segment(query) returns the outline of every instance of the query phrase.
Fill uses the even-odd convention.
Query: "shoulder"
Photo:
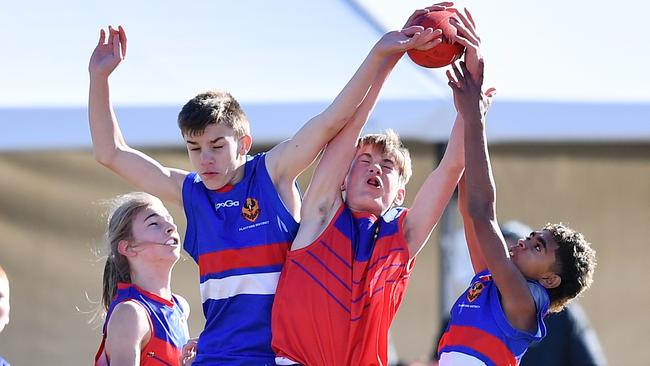
[[[113,332],[123,333],[127,333],[135,335],[146,335],[150,330],[150,321],[148,313],[144,306],[134,300],[127,300],[116,305],[113,310],[108,321],[107,332],[109,334]]]
[[[195,172],[189,172],[185,177],[182,184],[183,200],[185,201],[186,195],[199,189],[207,189],[203,183],[199,174]]]
[[[403,245],[408,246],[408,237],[406,223],[406,219],[409,212],[408,208],[402,207],[394,207],[381,216],[381,222],[382,220],[380,231],[382,236],[388,234],[397,234],[401,241],[403,241]],[[411,250],[409,247],[409,253]]]
[[[149,343],[152,335],[152,327],[147,310],[138,302],[134,300],[127,300],[116,305],[111,314],[107,324],[105,350],[107,358],[116,363],[125,364],[137,364],[141,350]]]
[[[244,180],[245,180],[252,176],[258,176],[262,172],[269,172],[270,157],[269,153],[265,152],[261,152],[253,155],[246,155],[244,164],[243,164],[242,168],[245,169],[244,176]]]
[[[264,158],[266,170],[273,181],[277,183],[282,180],[291,180],[291,178],[286,178],[287,173],[286,169],[291,165],[287,163],[288,156],[286,155],[289,150],[288,147],[292,140],[286,140],[274,146],[274,147],[267,152],[265,154]]]
[[[268,162],[270,158],[270,156],[268,152],[261,152],[251,155],[246,155],[244,164],[247,166],[259,166],[260,164],[264,164],[264,165],[268,164]]]
[[[285,140],[272,147],[267,153],[266,151],[266,158],[270,164],[274,164],[279,161],[279,158],[290,143],[291,140]]]

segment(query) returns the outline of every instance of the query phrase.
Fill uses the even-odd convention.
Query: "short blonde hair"
[[[367,146],[371,146],[379,151],[383,154],[386,154],[393,158],[397,166],[400,176],[400,183],[406,185],[412,175],[412,170],[410,154],[408,150],[403,145],[398,134],[393,129],[387,129],[385,132],[377,134],[368,134],[363,136],[358,139],[357,144],[357,149]]]

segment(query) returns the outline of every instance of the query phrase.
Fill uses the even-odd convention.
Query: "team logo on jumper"
[[[467,298],[469,302],[472,302],[478,298],[482,292],[484,288],[484,286],[482,282],[477,282],[472,285],[472,286],[467,293]]]
[[[259,204],[257,199],[251,198],[247,198],[242,208],[242,215],[247,221],[253,222],[259,217],[260,213],[260,209]]]

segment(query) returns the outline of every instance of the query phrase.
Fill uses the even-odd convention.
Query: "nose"
[[[210,153],[206,151],[202,151],[200,155],[200,160],[201,164],[206,165],[210,164],[212,161],[212,157]]]
[[[165,228],[165,232],[169,235],[177,231],[177,226],[172,222],[168,222],[168,225],[166,229]]]
[[[523,249],[525,249],[525,243],[524,239],[519,239],[517,243],[517,246]]]
[[[382,174],[381,173],[381,168],[379,164],[371,164],[369,167],[369,172],[374,173]]]

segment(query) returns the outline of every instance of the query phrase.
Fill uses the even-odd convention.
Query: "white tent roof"
[[[191,2],[181,3],[173,1],[139,2],[120,0],[100,4],[79,0],[69,0],[54,3],[41,0],[26,0],[9,4],[0,15],[0,32],[13,35],[4,41],[11,56],[0,59],[0,123],[4,130],[0,137],[0,150],[90,146],[85,108],[88,84],[87,61],[97,41],[100,26],[124,24],[129,36],[128,57],[111,78],[113,100],[127,141],[134,145],[176,145],[182,142],[175,122],[176,114],[187,100],[200,91],[215,88],[227,89],[241,101],[252,123],[253,134],[257,142],[275,142],[290,136],[310,117],[322,110],[334,97],[356,69],[386,26],[393,28],[402,25],[382,23],[372,2],[346,0],[269,2],[260,0]],[[650,108],[647,101],[628,103],[602,101],[596,106],[582,100],[562,103],[504,98],[497,100],[491,113],[489,132],[492,141],[521,140],[650,140]],[[426,141],[444,141],[448,136],[454,113],[442,70],[429,71],[418,67],[405,58],[398,66],[383,91],[380,103],[370,122],[370,130],[393,127],[405,137]],[[417,4],[408,2],[406,11],[398,19],[403,19]]]
[[[127,58],[111,78],[113,101],[127,140],[134,145],[181,143],[175,120],[180,107],[191,97],[203,90],[221,88],[229,91],[242,102],[252,123],[253,134],[257,142],[274,142],[291,136],[303,123],[326,107],[352,75],[381,33],[347,1],[306,2],[295,0],[278,2],[258,1],[180,3],[172,1],[148,2],[115,1],[101,7],[84,1],[69,1],[64,5],[30,0],[12,5],[14,11],[0,14],[0,26],[14,35],[6,49],[19,49],[18,57],[3,58],[1,67],[3,87],[0,91],[0,122],[11,127],[0,138],[0,147],[11,149],[66,146],[86,146],[90,143],[85,110],[88,84],[87,61],[96,43],[101,26],[123,24],[128,32],[129,42]],[[436,115],[447,121],[442,125],[448,132],[452,111],[446,85],[406,60],[398,66],[383,91],[381,111],[373,121],[386,120],[385,116],[400,115],[399,122],[430,125],[422,116]],[[420,134],[432,139],[435,134],[425,131]]]

